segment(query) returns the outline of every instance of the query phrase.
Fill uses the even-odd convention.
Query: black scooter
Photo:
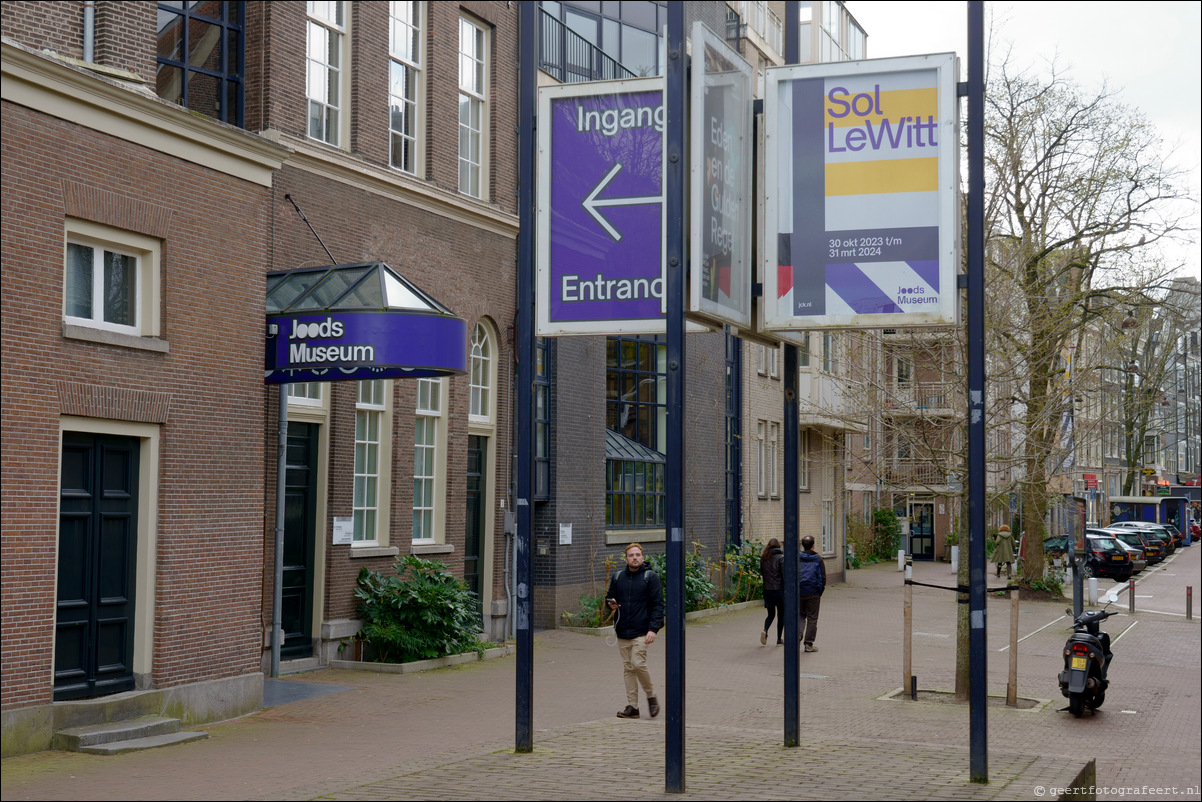
[[[1064,651],[1065,669],[1058,675],[1061,692],[1069,701],[1068,710],[1076,717],[1080,717],[1087,707],[1092,712],[1103,704],[1108,686],[1107,671],[1113,656],[1110,647],[1110,636],[1098,628],[1102,621],[1114,614],[1105,609],[1084,611],[1074,621],[1073,633],[1065,644]],[[1118,599],[1112,593],[1109,597],[1110,604]],[[1071,609],[1066,611],[1071,615]]]

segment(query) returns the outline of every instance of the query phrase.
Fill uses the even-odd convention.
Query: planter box
[[[330,668],[365,671],[380,673],[408,674],[474,662],[484,659],[493,659],[508,656],[516,652],[516,645],[506,644],[485,650],[482,657],[473,652],[405,663],[367,662],[356,660],[330,660]]]

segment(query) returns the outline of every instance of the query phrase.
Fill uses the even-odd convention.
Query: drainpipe
[[[95,14],[95,0],[85,0],[84,4],[83,19],[83,60],[86,62],[94,62]]]

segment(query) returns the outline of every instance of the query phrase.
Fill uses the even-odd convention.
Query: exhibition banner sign
[[[765,110],[766,229],[762,278],[765,293],[764,324],[766,329],[868,328],[954,325],[957,321],[959,256],[957,69],[954,53],[923,56],[773,68],[768,71]]]
[[[752,128],[754,89],[754,70],[742,57],[700,22],[694,23],[692,35],[692,70],[690,100],[690,235],[689,311],[708,319],[746,329],[751,322],[752,186],[754,163]]]

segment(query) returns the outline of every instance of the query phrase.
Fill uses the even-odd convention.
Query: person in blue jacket
[[[813,550],[814,538],[807,535],[800,540],[803,551],[799,554],[799,614],[802,619],[803,627],[802,639],[805,652],[815,652],[819,650],[813,644],[816,637],[820,598],[825,588],[826,579],[823,558]]]
[[[611,610],[616,611],[614,627],[624,667],[624,677],[627,696],[627,706],[616,714],[621,718],[639,718],[639,689],[640,683],[646,695],[651,717],[656,717],[660,709],[646,660],[647,647],[653,643],[664,622],[664,601],[661,581],[657,574],[645,565],[643,550],[639,543],[631,543],[625,550],[626,567],[614,573],[609,584],[606,601]]]

